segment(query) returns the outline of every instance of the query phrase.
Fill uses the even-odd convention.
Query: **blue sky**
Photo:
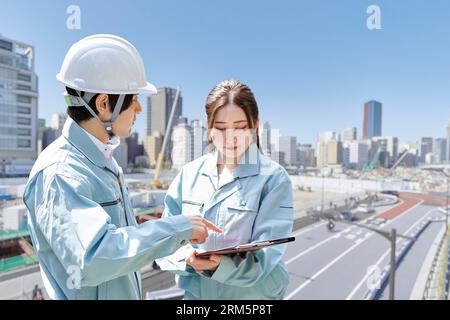
[[[252,88],[259,104],[261,121],[267,120],[284,135],[296,135],[301,143],[315,143],[318,132],[331,130],[341,132],[346,127],[357,126],[359,135],[362,131],[363,103],[373,98],[383,103],[383,135],[397,135],[401,141],[412,141],[424,136],[443,137],[450,117],[450,2],[445,0],[425,1],[338,0],[284,1],[245,0],[137,1],[74,1],[43,0],[39,1],[2,0],[0,14],[0,34],[34,45],[36,49],[36,70],[39,76],[39,116],[49,120],[52,113],[64,110],[61,85],[54,78],[70,45],[85,36],[97,33],[112,33],[125,37],[137,47],[143,56],[149,81],[158,86],[182,86],[184,115],[191,119],[195,118],[204,119],[204,103],[206,95],[215,83],[228,78],[240,79]],[[67,8],[71,3],[81,7],[81,30],[66,29]],[[372,3],[381,8],[381,30],[368,30],[366,26],[367,8]],[[146,116],[146,98],[142,97],[141,102],[145,108],[135,127],[140,134],[144,133]]]

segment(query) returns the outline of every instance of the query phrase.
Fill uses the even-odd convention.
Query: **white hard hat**
[[[98,34],[90,36],[84,38],[72,45],[65,57],[61,69],[56,78],[65,85],[76,90],[94,93],[117,94],[136,94],[140,92],[157,93],[155,86],[146,81],[144,65],[141,56],[135,47],[128,41],[118,36],[106,34]]]

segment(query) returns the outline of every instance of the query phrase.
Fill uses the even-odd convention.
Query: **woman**
[[[226,80],[216,85],[208,95],[206,103],[209,142],[213,150],[207,154],[185,165],[169,187],[165,200],[164,216],[200,214],[224,231],[211,233],[204,244],[193,246],[202,250],[216,249],[240,244],[289,236],[292,230],[293,218],[292,189],[288,174],[280,165],[261,153],[258,135],[259,120],[257,103],[252,92],[248,86],[236,80]],[[289,281],[288,271],[282,260],[286,245],[278,245],[240,255],[215,255],[207,259],[196,258],[193,251],[186,259],[186,269],[178,273],[177,280],[178,286],[185,290],[185,299],[282,299]]]

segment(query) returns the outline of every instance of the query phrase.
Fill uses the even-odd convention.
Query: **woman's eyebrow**
[[[213,123],[220,124],[226,124],[227,122],[220,121],[216,121]],[[247,120],[237,120],[239,121],[234,121],[233,123],[247,122]]]

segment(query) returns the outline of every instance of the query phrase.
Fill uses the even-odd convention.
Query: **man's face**
[[[120,113],[115,122],[113,123],[112,128],[115,135],[121,137],[129,137],[132,128],[135,123],[137,115],[142,112],[142,108],[138,100],[138,95],[135,95],[132,100],[131,106],[126,110]]]

